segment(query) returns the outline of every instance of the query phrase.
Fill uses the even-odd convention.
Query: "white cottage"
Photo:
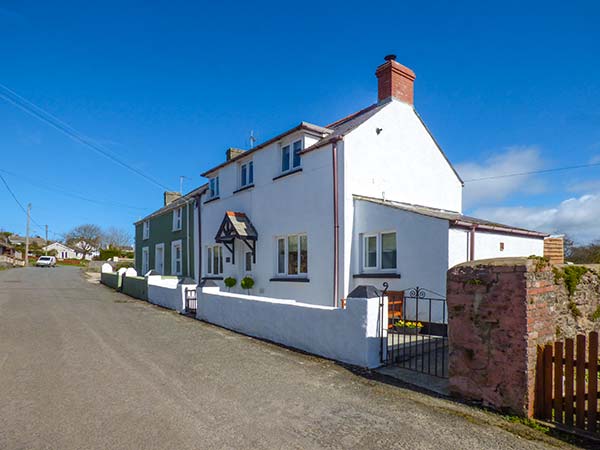
[[[225,162],[202,173],[208,179],[209,190],[197,199],[196,279],[213,280],[222,287],[224,278],[235,277],[238,283],[231,291],[242,292],[239,281],[248,275],[255,281],[252,294],[299,301],[317,305],[336,306],[357,285],[389,283],[392,292],[419,286],[444,295],[448,268],[463,261],[492,257],[542,255],[544,234],[464,216],[462,212],[462,181],[413,107],[414,72],[399,64],[391,54],[376,71],[379,102],[325,127],[303,123],[247,151],[229,149]]]

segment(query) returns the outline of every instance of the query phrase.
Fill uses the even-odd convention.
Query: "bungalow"
[[[69,259],[83,259],[84,253],[81,249],[74,245],[75,248],[70,247],[60,242],[54,242],[46,246],[42,247],[42,251],[46,253],[54,252],[56,258],[60,260]],[[85,255],[85,259],[90,260],[95,256],[96,256],[100,253],[96,250],[93,250]]]
[[[145,274],[152,269],[159,274],[182,277],[194,277],[195,260],[193,256],[193,251],[195,239],[195,219],[196,197],[201,195],[206,190],[206,186],[202,186],[183,196],[175,192],[164,192],[164,206],[135,223],[135,268],[139,274]]]
[[[458,263],[474,259],[508,256],[543,255],[545,234],[465,216],[462,212],[462,180],[414,108],[413,99],[414,71],[398,63],[392,54],[377,68],[378,102],[324,127],[304,122],[249,150],[229,149],[225,162],[205,171],[208,187],[188,194],[186,199],[197,199],[194,256],[195,278],[215,282],[222,287],[226,277],[236,278],[238,284],[231,290],[241,292],[240,280],[249,275],[255,282],[252,294],[300,301],[317,305],[337,306],[357,285],[389,283],[391,293],[419,286],[444,295],[448,268]],[[136,240],[142,233],[149,238],[154,232],[151,217],[137,223]],[[149,255],[155,240],[149,240],[143,262],[143,271],[157,266]],[[162,228],[160,241],[167,239],[171,222],[170,214]],[[170,273],[184,273],[180,266],[174,266]]]

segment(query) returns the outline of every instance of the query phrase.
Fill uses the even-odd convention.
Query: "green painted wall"
[[[143,227],[142,222],[135,225],[135,267],[138,274],[142,275],[142,247],[149,247],[149,269],[155,269],[156,262],[155,253],[156,244],[164,243],[164,271],[163,275],[172,275],[171,271],[172,267],[171,244],[174,241],[181,240],[182,248],[182,276],[193,278],[195,273],[194,268],[194,206],[193,201],[188,204],[183,206],[182,217],[182,226],[181,230],[173,231],[173,210],[168,211],[160,215],[150,219],[150,231],[148,239],[142,239],[143,235],[142,231]],[[189,246],[188,243],[188,228],[189,230]]]

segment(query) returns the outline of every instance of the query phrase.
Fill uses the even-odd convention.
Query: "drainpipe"
[[[201,203],[202,193],[196,197],[196,203],[198,211],[198,239],[199,257],[197,262],[198,270],[198,285],[202,280],[202,262],[203,256],[202,241],[201,234],[202,236],[201,217],[201,209],[202,201]]]
[[[470,236],[470,251],[469,260],[472,261],[475,259],[475,233],[477,226],[478,225],[473,225],[471,229]]]
[[[187,258],[187,277],[190,277],[190,261],[191,257],[190,252],[190,224],[189,220],[190,214],[189,216],[190,201],[188,201],[186,205],[186,218],[187,222],[186,226],[186,230],[187,238],[186,236]]]
[[[332,142],[332,156],[333,178],[333,200],[334,232],[334,251],[333,274],[333,306],[338,307],[339,289],[339,221],[338,212],[339,208],[338,201],[338,169],[337,146],[337,142],[342,139],[340,137],[336,137]]]

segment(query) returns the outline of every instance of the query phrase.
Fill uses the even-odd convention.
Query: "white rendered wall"
[[[165,277],[158,275],[148,276],[148,301],[154,304],[181,312],[185,310],[185,288],[195,288],[196,284],[179,284],[180,280],[176,277]]]
[[[540,237],[533,237],[512,235],[498,232],[493,232],[476,230],[475,235],[475,245],[474,258],[477,260],[484,259],[508,257],[527,257],[532,255],[543,256],[544,239]],[[469,260],[470,252],[470,231],[462,228],[451,228],[449,231],[449,268],[458,264]],[[499,249],[502,242],[504,245],[504,250]]]
[[[381,198],[384,194],[386,199],[460,212],[462,208],[462,187],[461,182],[410,105],[392,99],[390,103],[344,138],[345,180],[347,185],[346,202],[352,194]],[[376,129],[382,130],[377,134]]]
[[[383,282],[389,282],[389,291],[403,291],[417,286],[439,294],[445,298],[446,286],[446,273],[448,269],[448,221],[401,210],[361,200],[354,200],[354,215],[353,236],[350,268],[346,278],[350,281],[346,289],[350,291],[359,285],[371,284],[381,289]],[[381,278],[355,277],[356,274],[369,273],[362,270],[362,234],[380,233],[379,232],[395,231],[397,242],[397,272],[402,278]],[[441,308],[442,303],[433,303],[432,322],[443,322],[445,311]],[[428,320],[428,308],[422,303],[419,316],[419,320]],[[414,319],[407,310],[408,319]]]
[[[310,152],[302,157],[302,171],[273,181],[274,177],[280,175],[280,147],[301,138],[303,133],[299,132],[250,155],[240,163],[252,159],[254,166],[254,187],[237,193],[232,192],[239,188],[239,163],[233,163],[219,170],[220,186],[220,199],[202,205],[201,219],[202,261],[203,276],[206,276],[206,244],[215,244],[215,237],[226,211],[243,212],[248,216],[258,233],[256,263],[249,274],[256,282],[251,294],[276,298],[293,299],[300,301],[328,306],[333,304],[333,259],[332,170],[331,153],[326,151]],[[308,237],[308,283],[271,281],[276,276],[276,237],[304,232]],[[243,252],[247,249],[242,241],[236,240],[236,260],[235,265],[225,260],[223,277],[234,276],[238,281],[232,292],[244,292],[240,287],[240,281],[247,274],[244,268]],[[231,257],[230,252],[224,248],[224,257]],[[223,280],[215,280],[218,285],[224,288]],[[305,142],[306,146],[314,142],[313,138]]]
[[[346,309],[336,308],[296,302],[290,300],[269,298],[222,292],[217,288],[204,288],[199,292],[197,318],[232,330],[278,343],[332,359],[359,366],[372,368],[380,365],[380,345],[379,298],[365,299],[348,299]],[[387,314],[383,321],[387,323]]]
[[[539,256],[543,256],[543,252],[544,242],[543,238],[536,238],[521,236],[517,236],[495,233],[475,231],[475,259],[483,259],[503,257],[517,257],[521,256],[525,257],[533,255]],[[504,243],[504,250],[500,252],[500,243]]]

